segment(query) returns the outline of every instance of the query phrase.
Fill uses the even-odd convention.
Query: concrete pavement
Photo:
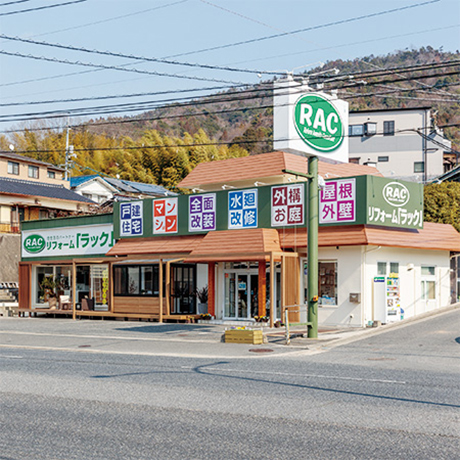
[[[402,328],[416,321],[425,321],[435,315],[440,315],[460,307],[459,303],[419,317],[375,328],[320,328],[317,340],[306,338],[306,328],[299,326],[291,328],[291,345],[285,345],[285,328],[263,328],[266,341],[263,345],[253,345],[222,343],[222,337],[227,326],[219,324],[164,324],[135,321],[117,321],[73,320],[54,318],[0,318],[0,348],[19,348],[97,353],[131,354],[140,355],[215,358],[250,358],[280,355],[284,357],[301,354],[315,354],[374,335],[378,335],[394,328]]]

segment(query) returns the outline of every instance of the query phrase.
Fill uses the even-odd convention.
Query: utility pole
[[[74,156],[73,151],[74,148],[73,145],[69,145],[69,134],[70,130],[69,123],[69,116],[67,119],[66,146],[65,153],[65,179],[66,181],[70,179],[70,169],[72,161],[72,157]]]

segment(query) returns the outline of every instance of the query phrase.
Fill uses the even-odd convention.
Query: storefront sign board
[[[70,227],[27,230],[22,231],[22,258],[61,257],[65,257],[95,255],[105,255],[113,245],[113,224],[104,224],[102,225],[97,225]]]

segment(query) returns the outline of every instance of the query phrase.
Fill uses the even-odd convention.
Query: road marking
[[[210,367],[208,368],[204,367],[206,371],[214,371],[234,373],[247,373],[267,375],[290,376],[310,378],[316,378],[333,379],[342,380],[357,381],[379,383],[401,384],[404,385],[408,383],[405,381],[392,380],[380,379],[372,379],[352,377],[338,376],[325,375],[319,374],[301,374],[295,373],[273,372],[235,369]],[[197,367],[181,366],[182,369],[188,369],[192,370]]]

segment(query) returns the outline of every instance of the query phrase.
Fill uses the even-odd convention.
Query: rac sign
[[[403,206],[407,204],[410,198],[410,193],[407,187],[401,183],[395,182],[389,182],[383,189],[383,197],[388,204],[395,207],[399,207]]]
[[[25,250],[30,253],[33,254],[40,253],[45,248],[46,242],[45,244],[45,239],[40,235],[35,234],[27,237],[24,241],[23,245]]]
[[[339,112],[329,100],[321,95],[316,94],[307,94],[300,97],[295,104],[294,111],[294,124],[297,131],[302,140],[313,149],[323,152],[331,152],[335,150],[342,144],[344,136],[344,127]]]

